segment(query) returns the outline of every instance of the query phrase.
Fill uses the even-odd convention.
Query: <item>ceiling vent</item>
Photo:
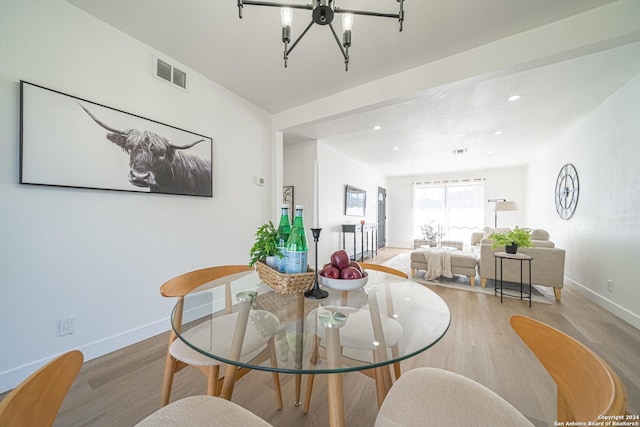
[[[460,155],[464,154],[469,150],[465,148],[466,149],[456,149],[452,150],[453,155]]]
[[[154,57],[154,69],[153,73],[155,77],[165,82],[178,87],[187,92],[187,77],[186,73],[160,58]]]

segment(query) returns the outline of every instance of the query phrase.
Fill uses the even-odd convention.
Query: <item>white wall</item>
[[[389,222],[387,232],[389,246],[408,248],[413,248],[413,239],[420,237],[414,235],[413,222],[413,182],[427,182],[447,180],[484,179],[485,198],[485,226],[493,227],[495,222],[494,211],[494,203],[487,202],[488,199],[499,198],[515,201],[519,207],[518,211],[498,213],[498,227],[505,227],[523,226],[537,228],[536,224],[529,224],[525,219],[526,200],[525,196],[526,186],[526,168],[522,167],[483,170],[413,177],[397,177],[388,179],[388,190]]]
[[[566,249],[565,274],[569,282],[577,286],[583,293],[637,327],[640,327],[640,286],[636,264],[640,258],[640,191],[640,175],[636,163],[640,156],[640,122],[637,117],[640,106],[640,74],[596,109],[551,148],[529,166],[527,177],[527,217],[537,224],[546,224],[556,245]],[[576,167],[580,182],[579,201],[573,218],[565,222],[556,215],[554,200],[554,188],[559,169],[566,163],[571,163]],[[614,280],[613,293],[607,291],[607,280]]]
[[[0,209],[0,325],[0,341],[4,343],[0,358],[0,392],[11,388],[51,357],[74,347],[83,351],[87,360],[169,329],[168,315],[173,302],[160,297],[159,286],[173,276],[189,270],[217,264],[246,263],[255,228],[276,212],[273,201],[273,146],[270,115],[189,69],[190,93],[179,91],[151,76],[153,50],[61,0],[31,0],[27,2],[0,0]],[[203,198],[19,185],[19,83],[21,79],[212,137],[214,141],[214,198]],[[58,338],[57,320],[68,315],[77,315],[77,333]],[[267,186],[255,186],[254,176],[265,176]],[[129,160],[123,152],[122,162]]]
[[[369,223],[377,223],[377,188],[386,186],[385,178],[370,168],[328,146],[320,141],[311,141],[284,146],[284,159],[283,184],[294,185],[295,203],[305,205],[305,223],[310,250],[309,261],[311,265],[315,262],[312,236],[310,230],[313,218],[313,162],[317,159],[319,167],[319,225],[322,229],[318,245],[318,261],[319,265],[329,262],[331,253],[342,248],[342,224],[359,224],[361,219]],[[352,185],[367,191],[366,216],[363,218],[344,215],[345,185]]]
[[[377,224],[378,213],[377,196],[378,187],[386,188],[386,179],[374,170],[326,145],[318,141],[318,161],[320,165],[321,182],[320,193],[320,223],[323,229],[319,247],[319,259],[328,262],[332,252],[342,248],[342,224],[358,224],[364,219],[366,223]],[[351,185],[367,191],[367,198],[364,218],[345,215],[345,185]]]
[[[315,253],[315,248],[313,242],[313,238],[310,229],[313,224],[315,212],[315,206],[313,198],[314,174],[314,163],[317,158],[317,154],[316,141],[309,141],[284,146],[283,155],[283,186],[294,186],[294,205],[303,205],[304,210],[303,215],[304,222],[309,249],[308,258],[308,262],[313,268]],[[296,212],[290,212],[291,219]]]

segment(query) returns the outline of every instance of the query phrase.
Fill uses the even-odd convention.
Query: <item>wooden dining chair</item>
[[[610,366],[590,349],[566,334],[550,326],[526,316],[514,315],[511,319],[511,326],[542,364],[557,385],[557,422],[578,421],[582,422],[599,421],[598,416],[617,415],[626,415],[627,397],[625,388],[617,374]]]
[[[178,337],[183,320],[184,297],[192,291],[209,289],[225,285],[225,315],[208,320],[197,325],[191,332],[198,328],[201,332],[217,328],[228,333],[228,338],[225,342],[211,343],[212,346],[220,346],[229,347],[233,335],[236,313],[233,312],[231,289],[231,282],[239,273],[252,272],[253,268],[247,265],[226,265],[206,268],[186,273],[173,278],[162,285],[160,289],[161,295],[165,297],[173,297],[178,299],[173,314],[173,325],[170,334],[165,366],[161,405],[169,404],[174,375],[183,368],[190,365],[202,371],[207,378],[207,395],[212,396],[219,396],[223,378],[220,377],[220,368],[222,363],[191,348]],[[259,364],[270,359],[272,366],[276,366],[277,361],[273,336],[264,337],[260,333],[245,340],[245,345],[242,350],[245,355],[260,352],[248,363]],[[272,372],[278,409],[282,409],[283,405],[279,378],[278,373]],[[238,368],[235,374],[235,380],[242,378],[249,370],[245,368]],[[262,346],[264,350],[259,351]]]
[[[390,340],[386,344],[390,348],[394,357],[399,357],[399,352],[397,340],[402,333],[402,329],[398,322],[392,318],[394,312],[393,301],[389,299],[386,302],[387,315],[390,319],[384,319],[382,325],[385,336]],[[359,263],[363,270],[373,270],[397,276],[408,280],[408,275],[399,270],[382,265],[366,263]],[[303,408],[303,413],[308,413],[309,410],[315,376],[311,373],[307,378],[307,383],[305,393],[305,400]],[[342,333],[345,335],[341,344],[343,348],[353,348],[362,349],[362,344],[350,343],[348,328],[352,326],[348,324],[343,329]],[[315,348],[312,357],[312,363],[316,363],[323,352],[324,348],[321,344],[321,337],[315,336]],[[374,369],[357,371],[379,381],[384,381],[376,378],[376,375],[381,372]],[[401,371],[400,362],[395,362],[393,366],[396,381],[401,375]],[[349,365],[360,364],[349,357],[343,356],[341,360],[343,364]],[[354,336],[361,335],[356,333]],[[377,402],[381,405],[382,401]]]
[[[216,426],[237,427],[249,426],[254,427],[269,427],[271,424],[237,404],[219,397],[207,396],[193,396],[181,399],[161,408],[138,423],[135,427],[169,427],[173,426],[206,427]]]
[[[532,423],[521,413],[508,402],[496,393],[479,383],[456,373],[436,368],[417,368],[408,371],[392,386],[380,409],[376,418],[375,427],[420,426],[427,427],[434,426],[462,427],[480,425],[499,427],[533,427]]]
[[[26,379],[7,395],[0,403],[0,426],[23,427],[44,426],[52,426],[62,404],[70,388],[78,374],[83,364],[83,355],[80,351],[74,350],[59,356],[42,367]]]

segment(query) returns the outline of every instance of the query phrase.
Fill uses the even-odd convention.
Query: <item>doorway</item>
[[[380,248],[385,247],[386,241],[386,189],[378,187],[378,213],[377,236],[378,236],[377,247]]]

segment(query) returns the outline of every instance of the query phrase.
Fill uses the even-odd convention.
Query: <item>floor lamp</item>
[[[505,199],[489,199],[488,202],[495,202],[494,213],[494,227],[497,228],[497,215],[498,211],[515,211],[519,209],[515,201],[508,201]]]

